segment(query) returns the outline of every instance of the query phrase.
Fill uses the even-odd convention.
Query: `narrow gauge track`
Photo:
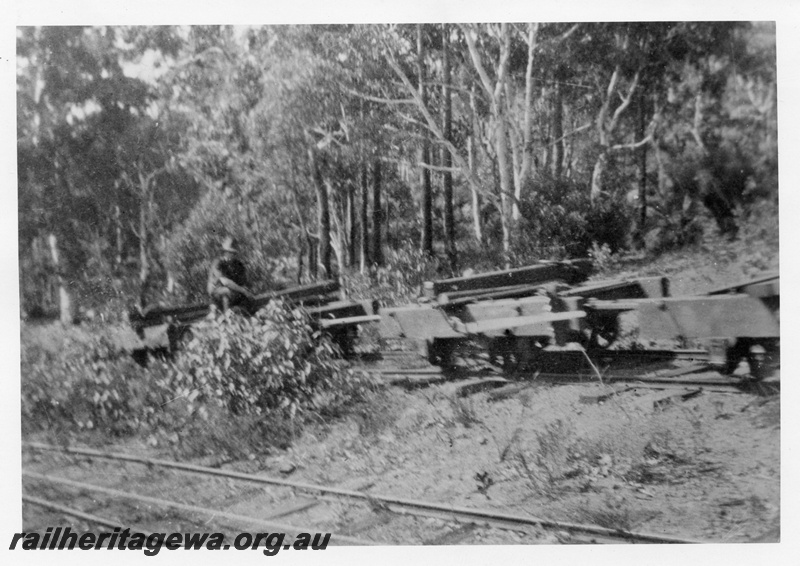
[[[677,349],[615,350],[607,349],[594,351],[592,355],[598,358],[633,359],[644,361],[656,359],[691,360],[704,361],[709,359],[708,351],[703,349]],[[377,360],[403,357],[418,356],[416,352],[405,350],[386,350],[378,352],[360,354],[361,358]],[[555,352],[560,355],[580,352],[576,350],[562,350]]]
[[[220,511],[131,493],[123,491],[47,475],[23,471],[22,477],[49,484],[65,486],[97,493],[102,493],[113,498],[131,500],[155,506],[168,508],[188,513],[205,515],[215,519],[223,519],[239,525],[255,526],[272,531],[286,533],[291,536],[314,530],[307,527],[292,525],[284,523]],[[61,511],[92,522],[98,522],[106,526],[120,526],[119,522],[83,513],[77,510],[55,504],[39,498],[24,496],[23,501],[27,499],[29,503]],[[332,534],[332,541],[336,544],[363,546],[377,544],[373,542],[339,534]]]
[[[688,544],[705,542],[649,533],[612,529],[595,525],[558,521],[529,516],[447,505],[387,496],[375,495],[362,492],[212,468],[174,461],[155,459],[120,453],[110,453],[89,449],[57,446],[32,442],[23,442],[22,447],[31,450],[56,452],[76,457],[86,457],[141,464],[151,467],[160,467],[203,476],[218,477],[257,484],[287,487],[304,493],[313,494],[320,500],[340,499],[362,501],[376,508],[397,514],[453,521],[460,524],[481,524],[499,529],[524,532],[531,528],[549,529],[574,533],[578,536],[575,542]],[[66,479],[23,471],[23,476],[35,480],[102,492],[113,498],[128,497],[153,504],[170,505],[185,511],[213,513],[213,510],[198,508],[137,495],[98,486],[92,486]],[[331,540],[346,544],[381,544],[341,535],[333,535]],[[282,525],[269,521],[270,528],[298,532],[304,529],[290,525]],[[264,523],[268,521],[232,515],[229,519],[244,520],[252,519],[253,524]],[[42,504],[27,497],[28,503]],[[305,528],[305,533],[320,529]],[[219,511],[216,516],[224,516]]]
[[[703,350],[607,350],[589,357],[582,351],[548,352],[543,364],[544,371],[525,370],[521,371],[501,372],[493,368],[458,367],[448,368],[431,365],[424,367],[370,367],[360,364],[355,367],[360,370],[375,373],[386,383],[411,387],[468,379],[493,378],[504,376],[518,382],[544,381],[552,383],[580,383],[625,384],[641,388],[664,389],[698,387],[708,391],[732,393],[745,393],[765,396],[778,394],[780,390],[780,379],[771,379],[760,381],[728,377],[716,372],[709,363],[708,353]],[[672,361],[678,360],[689,364],[678,368],[654,370],[645,366],[660,361]],[[382,358],[389,363],[398,363],[404,355],[392,352]],[[581,370],[572,369],[583,366]]]

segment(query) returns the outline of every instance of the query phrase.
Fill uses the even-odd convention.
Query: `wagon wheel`
[[[587,322],[589,327],[588,336],[586,336],[586,349],[606,349],[612,345],[618,338],[620,330],[620,325],[618,317],[615,313],[600,313],[590,313],[587,317]]]
[[[511,339],[507,336],[499,336],[491,339],[488,344],[488,351],[489,363],[505,372],[513,371],[516,364],[511,347]]]
[[[445,368],[450,367],[455,363],[454,356],[455,350],[458,345],[458,340],[452,339],[443,339],[435,338],[431,340],[426,343],[427,357],[430,364],[439,366]]]
[[[496,339],[490,348],[490,363],[500,366],[505,374],[512,374],[529,370],[535,366],[538,355],[543,346],[535,339],[530,337],[507,336]]]
[[[734,373],[738,366],[740,361],[744,360],[748,363],[750,378],[755,381],[762,381],[769,373],[769,369],[772,364],[772,359],[777,350],[777,343],[773,340],[759,340],[744,338],[739,338],[733,346],[729,347],[726,352],[726,363],[723,369],[724,373],[730,375]]]

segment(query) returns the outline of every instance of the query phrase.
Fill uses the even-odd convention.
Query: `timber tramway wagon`
[[[379,308],[376,301],[356,301],[344,299],[337,281],[324,281],[259,295],[253,304],[255,311],[277,297],[304,308],[316,328],[330,335],[346,356],[352,354],[359,325],[378,322],[381,340],[411,342],[433,364],[449,368],[479,351],[488,354],[489,361],[507,371],[522,369],[547,371],[553,365],[569,370],[569,365],[624,352],[629,345],[620,340],[621,329],[633,328],[639,353],[657,354],[646,349],[653,344],[668,344],[667,349],[698,347],[706,359],[727,373],[733,373],[744,359],[749,365],[749,376],[758,379],[779,362],[779,273],[769,271],[752,280],[690,296],[671,296],[669,280],[664,276],[588,282],[593,264],[587,259],[539,263],[525,267],[426,282],[419,299],[412,304]],[[208,303],[181,307],[159,307],[129,314],[134,335],[127,348],[140,363],[146,362],[149,351],[173,352],[195,323],[209,315]]]
[[[483,348],[492,362],[498,362],[506,369],[542,369],[544,363],[566,365],[622,347],[618,342],[623,320],[631,320],[638,329],[638,344],[659,342],[683,346],[693,344],[705,349],[707,359],[727,373],[732,373],[743,359],[749,363],[750,375],[757,379],[763,377],[767,367],[777,364],[779,351],[779,273],[765,273],[755,279],[694,296],[671,297],[669,280],[663,277],[587,282],[592,265],[585,260],[544,263],[530,267],[425,283],[425,295],[417,303],[379,311],[381,337],[412,339],[432,365],[451,366],[458,361],[457,353],[463,346]],[[570,350],[569,345],[579,345],[585,356]]]

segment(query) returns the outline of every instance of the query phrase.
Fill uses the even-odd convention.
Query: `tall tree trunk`
[[[382,229],[383,221],[382,216],[383,212],[381,203],[382,179],[381,165],[380,158],[376,157],[374,161],[373,177],[372,181],[373,205],[373,224],[372,255],[373,263],[377,265],[383,265],[384,261],[383,257],[382,242]]]
[[[470,91],[470,105],[472,124],[470,135],[467,140],[468,144],[468,166],[471,173],[474,177],[477,166],[477,146],[480,135],[480,129],[476,105],[476,96],[474,83]],[[479,244],[483,244],[483,234],[481,216],[481,196],[477,191],[475,186],[471,184],[473,228],[474,234],[476,239]]]
[[[307,252],[309,256],[308,267],[310,280],[315,278],[315,272],[311,273],[315,268],[315,264],[311,260],[311,251],[313,247],[305,217],[301,209],[298,197],[296,180],[296,164],[293,158],[291,161],[291,176],[290,185],[292,196],[292,202],[297,216],[300,233],[300,242],[298,256],[298,265],[296,279],[298,284],[302,283],[304,267],[303,258]]]
[[[331,261],[331,225],[329,199],[328,189],[322,178],[322,174],[314,149],[308,149],[309,161],[317,198],[318,242],[318,262],[321,269],[323,277],[328,278],[332,276]]]
[[[616,90],[620,79],[621,66],[617,65],[611,76],[601,107],[596,120],[596,125],[600,150],[594,167],[591,182],[590,199],[593,203],[603,190],[603,176],[608,163],[609,154],[612,150],[612,137],[622,115],[630,105],[638,85],[641,69],[637,70],[624,95]],[[620,103],[611,114],[611,101],[616,98],[620,98]],[[619,149],[619,146],[613,148]]]
[[[511,224],[513,217],[512,206],[513,184],[508,155],[508,147],[507,134],[505,121],[502,116],[496,122],[494,126],[495,144],[499,173],[500,183],[502,238],[502,245],[507,267],[510,266],[511,240]]]
[[[310,234],[306,234],[308,253],[308,262],[309,276],[311,280],[317,280],[319,276],[318,246],[318,238]]]
[[[356,246],[357,232],[356,212],[355,193],[355,186],[353,182],[348,182],[346,196],[347,200],[346,204],[347,218],[347,263],[350,268],[354,267],[357,262]]]
[[[521,159],[518,165],[519,169],[515,176],[515,197],[512,208],[514,221],[518,221],[521,215],[519,207],[519,203],[522,197],[522,192],[533,172],[533,155],[532,122],[534,52],[536,47],[539,27],[539,23],[530,23],[528,27],[525,39],[528,48],[525,81],[524,107],[521,142]],[[504,91],[509,92],[511,82],[507,80]],[[504,49],[510,49],[510,43],[504,43]],[[512,102],[507,93],[507,104]]]
[[[166,280],[166,292],[171,295],[174,293],[176,284],[174,273],[168,264],[163,260],[166,256],[167,244],[167,235],[162,232],[159,236],[159,246],[158,255],[161,265],[165,272]]]
[[[445,247],[450,267],[454,274],[457,270],[457,256],[453,199],[453,189],[452,158],[448,149],[444,146],[441,150],[441,164],[443,168],[444,228]],[[443,79],[442,93],[443,103],[443,132],[446,140],[452,143],[452,103],[450,82],[451,78],[449,36],[450,30],[446,23],[442,25],[443,58],[443,67],[442,71]]]
[[[72,300],[64,278],[61,264],[57,238],[55,234],[51,233],[48,236],[48,242],[52,261],[56,275],[56,279],[58,288],[59,310],[59,318],[62,324],[72,324],[74,320],[74,310]]]
[[[597,158],[593,170],[591,179],[590,200],[592,203],[598,198],[602,191],[603,183],[603,176],[606,168],[608,157],[608,152],[607,148],[602,148],[600,153]]]
[[[492,82],[482,62],[482,56],[476,42],[476,33],[470,28],[465,28],[465,38],[473,64],[480,78],[480,82],[490,101],[493,125],[493,137],[500,181],[500,212],[502,228],[502,243],[506,266],[510,265],[513,216],[512,209],[514,190],[513,177],[509,155],[506,105],[504,99],[508,78],[509,61],[511,54],[511,38],[508,24],[502,23],[494,31],[499,39],[500,45],[499,59],[495,67],[495,82]]]
[[[150,287],[151,271],[148,253],[148,210],[149,200],[147,197],[147,187],[143,184],[141,188],[142,194],[139,215],[139,258],[140,270],[139,274],[140,290],[139,302],[142,309],[148,307],[150,296]]]
[[[306,239],[301,237],[300,241],[300,245],[298,249],[297,262],[296,282],[299,286],[302,282],[304,267],[304,259],[306,252]]]
[[[637,243],[641,249],[644,247],[644,238],[646,231],[647,207],[647,144],[643,144],[638,150],[639,174],[639,222],[637,238]],[[639,138],[644,139],[646,135],[645,96],[642,94],[639,95],[638,114]]]
[[[564,155],[563,122],[563,89],[559,74],[556,74],[556,82],[553,103],[552,138],[554,138],[553,157],[553,177],[557,182],[561,179],[563,168]]]
[[[420,126],[420,133],[422,137],[421,156],[421,170],[422,200],[421,204],[422,220],[421,251],[429,255],[433,255],[433,221],[432,214],[433,204],[430,171],[425,166],[430,164],[431,160],[429,140],[426,127]],[[418,85],[419,95],[423,106],[427,106],[427,89],[425,88],[423,30],[423,24],[417,24],[417,59],[416,63],[417,67]]]
[[[369,227],[369,195],[368,172],[368,164],[366,159],[362,154],[360,181],[361,194],[360,211],[360,269],[362,274],[366,272],[370,264]]]

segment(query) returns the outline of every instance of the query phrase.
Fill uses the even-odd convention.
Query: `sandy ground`
[[[371,410],[329,426],[312,427],[293,447],[284,452],[224,465],[228,468],[378,494],[654,533],[710,542],[779,541],[780,398],[705,391],[684,401],[675,390],[629,390],[599,403],[595,400],[613,389],[596,383],[562,385],[534,384],[505,398],[493,401],[487,391],[464,398],[454,396],[451,383],[408,392],[394,386],[375,397]],[[28,460],[24,467],[168,499],[179,500],[255,517],[270,515],[307,497],[281,488],[255,488],[221,480],[188,479],[183,475],[97,460],[68,466],[57,457],[41,456]],[[510,532],[480,527],[461,528],[445,521],[386,518],[382,525],[370,510],[334,502],[289,515],[284,521],[299,525],[315,525],[387,544],[495,544],[572,542],[570,533],[548,531]],[[144,513],[128,518],[156,526],[171,515]],[[42,519],[40,512],[29,511],[25,521],[36,523]],[[114,516],[106,508],[96,514]]]

